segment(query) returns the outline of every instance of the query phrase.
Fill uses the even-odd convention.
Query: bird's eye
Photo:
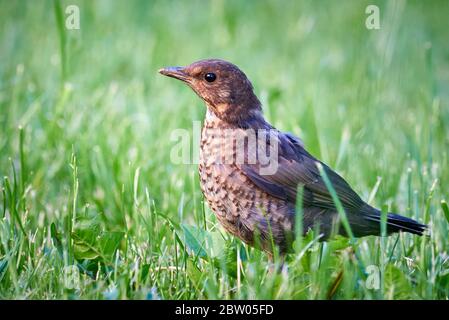
[[[214,82],[216,79],[216,74],[214,73],[206,73],[205,76],[205,80],[209,82]]]

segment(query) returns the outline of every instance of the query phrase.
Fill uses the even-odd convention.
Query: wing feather
[[[273,174],[262,175],[262,167],[259,161],[254,164],[241,164],[240,168],[254,184],[271,195],[278,198],[285,199],[292,203],[296,203],[297,192],[298,186],[303,186],[303,201],[305,206],[314,206],[326,208],[336,208],[332,197],[323,180],[316,165],[317,162],[321,163],[340,200],[345,208],[350,209],[358,209],[365,204],[363,201],[344,179],[326,165],[322,163],[311,155],[304,149],[300,140],[291,134],[286,134],[275,130],[271,130],[270,135],[275,135],[265,140],[265,152],[278,152],[277,169]],[[248,148],[248,152],[257,152],[257,148]],[[278,144],[277,148],[273,148],[273,141]]]

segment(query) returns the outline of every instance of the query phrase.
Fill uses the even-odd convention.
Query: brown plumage
[[[345,210],[352,231],[355,236],[380,235],[380,211],[368,205],[355,193],[346,181],[324,164],[308,153],[303,147],[302,141],[289,133],[283,133],[274,128],[264,119],[260,102],[254,93],[252,84],[238,67],[226,61],[215,59],[197,61],[186,67],[172,67],[161,69],[160,73],[183,81],[193,89],[206,103],[207,113],[202,132],[201,140],[199,172],[202,191],[209,205],[226,230],[251,245],[258,244],[267,252],[272,252],[272,242],[283,252],[289,252],[295,224],[295,208],[299,186],[302,191],[303,221],[304,232],[317,226],[325,239],[331,235],[336,226],[337,233],[346,235],[345,229],[338,224],[339,215],[331,195],[316,164],[321,164]],[[405,231],[420,235],[424,232],[426,226],[408,218],[389,212],[387,223],[387,233]]]

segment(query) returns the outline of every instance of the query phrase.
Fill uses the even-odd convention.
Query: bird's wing
[[[344,207],[348,209],[358,209],[365,203],[361,199],[345,180],[323,163],[316,159],[303,148],[300,140],[291,134],[270,130],[265,139],[258,138],[257,146],[252,148],[248,147],[247,151],[249,157],[255,157],[259,160],[255,164],[246,163],[239,165],[240,168],[253,183],[271,195],[278,198],[284,199],[295,204],[296,200],[298,186],[303,186],[303,202],[304,206],[314,206],[326,208],[336,208],[332,197],[321,176],[317,166],[317,162],[321,163],[339,199]],[[260,158],[260,154],[253,155],[264,151],[268,159],[276,160],[276,157],[268,153],[278,154],[276,170],[267,170],[262,164],[268,163],[265,158],[266,162],[261,164]],[[266,149],[262,151],[260,149],[263,140],[266,141],[265,146]]]

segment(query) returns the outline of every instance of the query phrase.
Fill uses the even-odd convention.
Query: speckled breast
[[[217,118],[209,116],[204,123],[201,138],[199,164],[200,185],[203,193],[210,207],[226,230],[249,244],[253,244],[255,233],[260,235],[260,243],[264,249],[271,251],[268,247],[268,243],[271,238],[269,233],[271,229],[275,242],[283,248],[285,245],[286,233],[290,232],[292,228],[294,209],[289,204],[282,200],[274,198],[254,185],[250,180],[239,168],[238,164],[243,159],[239,152],[239,144],[235,141],[245,135],[245,131],[237,128],[232,128]]]

